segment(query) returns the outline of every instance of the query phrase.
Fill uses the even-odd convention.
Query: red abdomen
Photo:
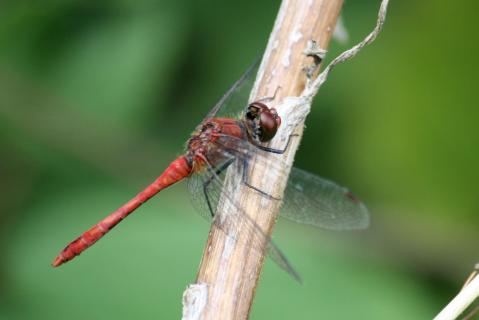
[[[79,237],[66,246],[51,264],[56,267],[72,259],[92,245],[102,237],[122,220],[142,204],[163,189],[187,177],[191,172],[191,167],[185,156],[181,156],[171,163],[167,169],[155,181],[127,203],[113,212]]]

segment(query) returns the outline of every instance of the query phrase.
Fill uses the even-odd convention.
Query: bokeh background
[[[180,319],[182,294],[187,284],[194,281],[209,227],[191,208],[184,183],[164,191],[77,260],[54,270],[49,264],[64,245],[151,182],[175,156],[180,155],[191,130],[228,87],[264,49],[280,1],[123,1],[1,1],[0,11],[0,319]],[[479,134],[477,34],[477,13],[472,2],[430,1],[392,1],[385,29],[376,43],[364,50],[356,59],[338,67],[317,97],[295,165],[349,186],[370,206],[372,226],[364,232],[335,233],[280,221],[274,237],[305,279],[301,286],[269,261],[265,265],[250,319],[430,319],[454,296],[479,258],[476,244],[478,228]],[[347,1],[342,15],[351,40],[347,43],[332,42],[330,58],[363,37],[373,27],[379,1]]]

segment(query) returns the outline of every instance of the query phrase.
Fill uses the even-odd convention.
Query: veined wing
[[[260,60],[258,58],[245,72],[228,90],[210,111],[203,120],[215,117],[237,117],[247,106],[250,92],[254,83],[256,73],[258,69]]]
[[[365,229],[369,224],[369,214],[365,205],[348,189],[326,179],[300,169],[292,168],[288,180],[283,199],[283,204],[280,212],[280,216],[296,222],[334,230]],[[283,161],[281,155],[275,155],[259,149],[247,141],[228,136],[216,140],[221,147],[230,152],[240,161],[248,162],[253,157],[257,167],[267,175],[268,168],[275,168],[274,172],[283,172],[287,166]],[[264,176],[264,181],[275,181],[275,177]]]
[[[279,214],[283,217],[296,222],[335,230],[340,230],[363,229],[368,227],[369,223],[369,214],[366,207],[350,190],[324,178],[296,168],[292,168],[286,189],[282,209]]]

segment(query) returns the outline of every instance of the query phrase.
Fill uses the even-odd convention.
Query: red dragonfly
[[[259,250],[268,250],[269,255],[278,265],[300,282],[300,277],[279,249],[233,198],[231,194],[223,190],[226,168],[233,167],[241,172],[241,183],[252,189],[260,195],[273,201],[283,201],[280,215],[296,222],[337,230],[366,228],[370,222],[367,208],[349,190],[323,178],[292,167],[283,199],[274,197],[248,181],[248,169],[253,158],[257,167],[278,165],[281,159],[275,164],[265,158],[268,153],[283,154],[294,136],[290,136],[283,149],[274,149],[263,145],[273,139],[281,123],[281,119],[274,108],[269,108],[265,101],[272,98],[263,99],[248,104],[241,119],[219,116],[228,113],[228,108],[232,103],[240,90],[251,77],[255,69],[254,64],[226,93],[207,115],[193,133],[188,141],[186,153],[174,160],[156,180],[128,202],[110,214],[65,247],[51,264],[56,267],[76,257],[97,241],[142,204],[162,190],[188,177],[188,187],[194,203],[200,213],[215,224],[229,236],[236,240],[238,233],[248,231],[250,236],[250,242]],[[219,206],[230,209],[227,218],[216,214],[216,210]],[[228,223],[223,223],[226,218]]]

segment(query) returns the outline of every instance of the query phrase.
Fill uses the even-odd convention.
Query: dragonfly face
[[[277,113],[276,109],[267,107],[266,105],[260,102],[252,102],[248,107],[245,114],[245,122],[248,133],[252,139],[258,142],[267,142],[271,140],[275,135],[281,123],[281,119]]]

